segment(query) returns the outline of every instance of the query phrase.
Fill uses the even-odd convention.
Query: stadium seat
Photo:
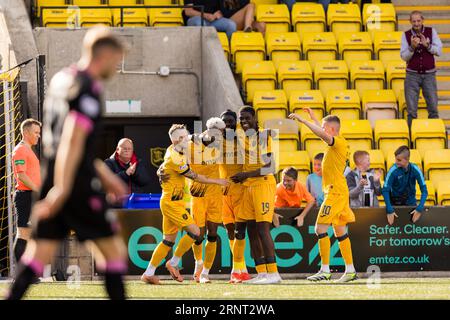
[[[325,13],[322,5],[317,3],[298,3],[297,1],[294,5],[291,12],[292,18],[292,25],[294,29],[299,35],[301,41],[303,41],[303,37],[306,32],[310,32],[317,33],[326,31],[326,24]]]
[[[123,6],[136,7],[123,9],[123,20],[122,22],[121,11],[120,9],[112,9],[113,17],[113,22],[115,27],[123,26],[128,27],[144,27],[148,26],[148,19],[147,10],[143,8],[138,8],[143,4],[138,4],[136,0],[109,0],[109,6]]]
[[[179,4],[182,5],[182,3],[177,1],[171,0],[144,0],[144,5],[149,6],[153,5],[154,6],[166,6],[175,5]]]
[[[289,113],[296,113],[305,118],[309,119],[309,115],[303,111],[303,108],[311,108],[318,120],[322,119],[325,113],[324,99],[320,91],[321,90],[301,90],[297,91],[292,91],[289,100]]]
[[[288,113],[287,100],[286,96],[283,90],[272,90],[270,91],[256,91],[254,95],[253,104],[257,117],[259,123],[263,124],[267,120],[272,119],[283,118],[287,118]]]
[[[350,72],[350,77],[352,88],[356,89],[361,98],[366,90],[379,90],[384,89],[385,80],[384,71],[384,67],[381,61],[377,61],[355,61],[351,63]]]
[[[424,163],[424,167],[425,177],[432,181],[434,186],[437,187],[441,181],[450,181],[450,149],[440,149],[436,150],[426,150],[423,161]]]
[[[430,206],[434,206],[437,204],[436,193],[435,188],[433,184],[430,180],[426,180],[425,183],[426,184],[428,193],[425,205]],[[416,183],[416,198],[417,202],[419,202],[421,198],[421,193],[420,188],[417,182]]]
[[[336,115],[342,120],[360,120],[361,104],[360,99],[356,90],[330,90],[326,97],[326,110],[328,114]]]
[[[283,4],[276,4],[274,5],[258,5],[256,9],[256,20],[259,22],[264,22],[266,27],[266,33],[268,34],[274,32],[290,32],[290,14],[287,5]]]
[[[298,180],[305,185],[307,177],[311,173],[310,164],[310,159],[308,153],[305,151],[292,151],[284,152],[282,151],[277,154],[278,158],[276,162],[278,167],[277,174],[277,180],[281,182],[281,174],[282,170],[288,167],[292,166],[296,168],[298,172]]]
[[[98,9],[86,9],[80,8],[80,12],[79,21],[81,27],[91,27],[97,24],[102,24],[108,26],[112,26],[112,21],[111,10],[106,8]]]
[[[376,120],[385,119],[393,119],[397,118],[398,110],[397,103],[394,92],[391,90],[365,90],[362,97],[362,109],[364,114],[364,118],[369,120],[373,128]]]
[[[400,53],[401,39],[403,32],[400,31],[396,32],[395,31],[391,32],[376,31],[374,34],[374,47],[375,59],[382,61],[385,67],[389,61],[396,61],[401,60]]]
[[[285,91],[287,97],[290,97],[291,93],[295,90],[310,90],[313,85],[313,79],[311,67],[308,61],[296,61],[288,62],[279,62],[277,75],[279,87]]]
[[[50,28],[68,28],[72,29],[78,27],[79,27],[79,10],[71,9],[44,9],[42,13],[42,26]]]
[[[410,149],[410,162],[417,165],[423,173],[423,168],[422,159],[421,155],[419,151],[415,149]],[[386,167],[388,171],[395,163],[395,156],[394,152],[392,152],[387,155],[386,160]]]
[[[383,151],[385,157],[386,159],[389,153],[394,153],[397,148],[403,145],[409,146],[409,131],[408,126],[406,120],[402,119],[394,119],[390,120],[379,120],[375,121],[374,135],[375,145],[377,148]]]
[[[421,92],[420,90],[419,96],[417,113],[417,117],[420,119],[424,119],[428,118],[428,114],[426,102],[423,96],[422,90]],[[398,98],[399,113],[399,117],[407,119],[407,105],[404,93],[403,87],[400,91]]]
[[[450,180],[445,181],[444,179],[444,181],[440,181],[437,186],[437,204],[443,206],[450,206]]]
[[[239,74],[242,73],[242,68],[245,62],[250,61],[260,61],[265,60],[265,44],[264,39],[261,33],[255,32],[248,33],[246,32],[234,32],[231,38],[231,47],[232,61],[234,65],[235,73]]]
[[[396,27],[396,12],[393,4],[389,3],[377,4],[372,4],[366,3],[363,7],[363,23],[365,30],[371,33],[378,31],[389,31],[387,32],[395,31]]]
[[[444,122],[442,119],[413,119],[411,127],[411,140],[414,148],[418,150],[423,158],[426,151],[431,149],[443,149],[447,146],[446,130]]]
[[[106,1],[102,0],[72,0],[72,4],[75,6],[81,6],[79,7],[86,6],[107,6]],[[65,0],[68,3],[70,3],[70,0],[69,1]],[[42,2],[42,0],[41,0],[37,2]],[[47,0],[43,0],[45,1]]]
[[[324,142],[313,133],[305,124],[301,124],[301,128],[300,132],[302,149],[304,149],[308,154],[311,160],[312,161],[317,154],[325,151],[327,146],[325,142]]]
[[[359,150],[368,150],[372,149],[373,141],[372,129],[369,122],[366,120],[341,120],[340,134],[346,139],[349,144],[350,152],[353,152]]]
[[[372,42],[371,38],[369,34],[365,32],[341,32],[338,36],[338,46],[339,52],[341,59],[347,63],[349,69],[352,61],[367,61],[372,60],[373,49]]]
[[[230,61],[230,51],[229,40],[225,32],[218,32],[218,37],[221,44],[223,48],[225,57],[227,61]]]
[[[278,4],[278,0],[252,0],[250,1],[256,5],[256,7],[260,5],[268,5],[266,4],[274,5]]]
[[[296,32],[276,32],[266,34],[266,40],[267,54],[270,60],[274,62],[276,68],[278,69],[280,63],[284,61],[297,61],[301,59],[301,50],[300,41]]]
[[[244,92],[246,99],[244,100],[248,103],[252,102],[256,91],[273,90],[276,88],[276,73],[274,65],[272,61],[251,61],[245,63],[243,67],[242,74],[242,80]]]
[[[335,61],[320,61],[316,63],[314,71],[314,77],[316,88],[321,91],[323,96],[327,96],[328,91],[333,90],[343,90],[347,89],[348,85],[348,69],[346,63],[343,61],[337,60]]]
[[[154,9],[148,9],[149,20],[150,22],[150,26],[155,27],[175,27],[184,25],[182,14],[182,9],[176,8],[156,8]]]
[[[328,61],[336,59],[337,52],[337,48],[335,36],[332,32],[318,32],[320,33],[312,32],[314,33],[309,32],[304,34],[303,43],[303,51],[305,56],[305,60],[309,61],[313,70],[317,61]]]
[[[404,88],[404,81],[406,74],[406,62],[399,60],[397,61],[391,61],[387,63],[386,68],[386,75],[387,89],[392,89],[397,99],[399,99],[400,93]]]
[[[285,152],[294,151],[298,150],[299,143],[298,128],[296,121],[284,118],[285,119],[274,119],[266,120],[263,124],[265,128],[269,128],[274,130],[278,130],[278,135],[275,136],[274,143],[272,147],[273,152],[277,154],[277,146],[280,152]]]
[[[386,173],[385,161],[383,153],[379,150],[375,149],[371,149],[369,150],[363,150],[368,152],[369,153],[370,161],[370,168],[376,170],[380,169],[381,170],[383,175],[382,174],[382,178]],[[354,150],[356,151],[351,152],[350,159],[350,166],[352,170],[356,168],[356,166],[353,158],[354,152],[359,150]]]
[[[68,6],[68,2],[67,4],[66,0],[37,0],[39,1],[34,1],[36,4],[36,16],[39,18],[41,15],[41,10],[45,11],[54,10],[52,9],[42,9],[42,7],[62,6]]]
[[[361,27],[362,23],[360,10],[358,5],[352,3],[346,4],[338,4],[332,3],[328,5],[327,16],[327,24],[330,31],[334,33],[337,38],[340,32],[357,32],[361,31]]]

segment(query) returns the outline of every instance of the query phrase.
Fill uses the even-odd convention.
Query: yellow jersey
[[[348,144],[344,137],[340,136],[335,136],[333,139],[333,145],[327,146],[322,163],[322,184],[324,193],[348,194],[349,192],[344,172],[349,162],[349,157],[350,153]]]
[[[189,162],[191,168],[195,173],[203,175],[207,177],[216,179],[220,177],[219,170],[219,163],[222,157],[220,148],[210,145],[206,146],[202,143],[198,143],[190,142],[189,151],[190,149]],[[204,184],[191,180],[189,180],[191,196],[200,197],[214,195],[220,195],[222,192],[222,186],[211,184]]]
[[[227,139],[223,138],[222,151],[223,155],[222,160],[219,165],[220,178],[224,179],[228,179],[238,173],[242,172],[243,164],[242,154],[240,156],[237,140],[236,138],[231,139]],[[230,182],[230,185],[224,188],[223,189],[223,194],[226,195],[233,193],[235,191],[240,192],[240,185]]]
[[[269,161],[268,154],[272,153],[272,139],[269,130],[260,130],[254,134],[249,136],[245,135],[239,137],[238,139],[241,146],[244,146],[240,149],[244,151],[244,163],[242,169],[243,172],[253,171],[261,168]],[[254,185],[267,182],[276,183],[275,176],[271,173],[267,172],[267,174],[259,177],[249,178],[244,181],[242,185],[247,186]]]
[[[169,178],[167,182],[163,182],[161,186],[162,188],[162,198],[172,201],[182,200],[184,195],[185,178],[183,174],[189,171],[190,167],[188,163],[186,155],[175,150],[172,144],[167,150],[164,157],[164,161],[161,166],[165,174],[169,174]]]

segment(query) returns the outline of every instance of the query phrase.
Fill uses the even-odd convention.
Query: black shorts
[[[73,194],[66,202],[61,211],[54,216],[48,219],[40,220],[37,224],[33,231],[33,238],[37,239],[63,240],[72,229],[75,233],[79,241],[91,240],[113,236],[118,229],[118,225],[114,213],[108,210],[107,202],[104,195],[95,192],[87,193],[83,192],[83,194],[77,195]]]
[[[23,228],[29,227],[29,223],[32,205],[32,191],[22,190],[16,190],[14,196],[14,203],[17,215],[18,227]]]

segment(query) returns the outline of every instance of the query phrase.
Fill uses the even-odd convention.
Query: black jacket
[[[106,165],[124,181],[127,185],[129,189],[129,193],[142,193],[142,188],[149,184],[150,178],[146,168],[142,163],[141,159],[137,159],[138,163],[134,174],[130,176],[127,175],[126,170],[130,167],[131,163],[125,164],[123,165],[116,160],[115,152],[111,157],[105,160]]]

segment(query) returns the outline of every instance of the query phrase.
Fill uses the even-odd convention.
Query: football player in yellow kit
[[[161,169],[169,177],[162,182],[162,196],[160,202],[161,210],[163,217],[163,231],[164,237],[163,241],[159,243],[153,254],[148,266],[140,280],[150,284],[159,284],[159,279],[155,274],[156,269],[174,245],[178,231],[182,229],[188,231],[180,240],[172,258],[166,263],[166,267],[174,280],[182,282],[183,278],[180,274],[177,266],[183,254],[190,249],[193,243],[201,240],[199,227],[195,223],[193,217],[186,211],[183,198],[184,194],[185,177],[206,184],[215,184],[223,186],[228,186],[228,180],[208,178],[192,171],[189,165],[187,155],[189,139],[189,133],[184,125],[173,124],[168,133],[173,144],[167,149]]]
[[[352,253],[350,240],[347,231],[347,224],[355,221],[355,216],[349,205],[349,192],[344,173],[344,171],[349,161],[349,147],[347,141],[340,134],[340,118],[334,115],[329,115],[323,118],[321,125],[310,109],[306,109],[314,123],[304,119],[297,114],[290,114],[289,118],[294,119],[304,124],[311,129],[313,133],[323,140],[327,145],[322,164],[322,182],[324,193],[324,201],[320,208],[316,222],[315,230],[318,237],[319,250],[321,258],[321,268],[318,273],[307,278],[311,281],[331,280],[331,274],[329,266],[330,256],[330,240],[326,232],[331,224],[339,243],[340,250],[346,266],[344,275],[336,282],[348,282],[357,279],[356,271],[353,265]]]

